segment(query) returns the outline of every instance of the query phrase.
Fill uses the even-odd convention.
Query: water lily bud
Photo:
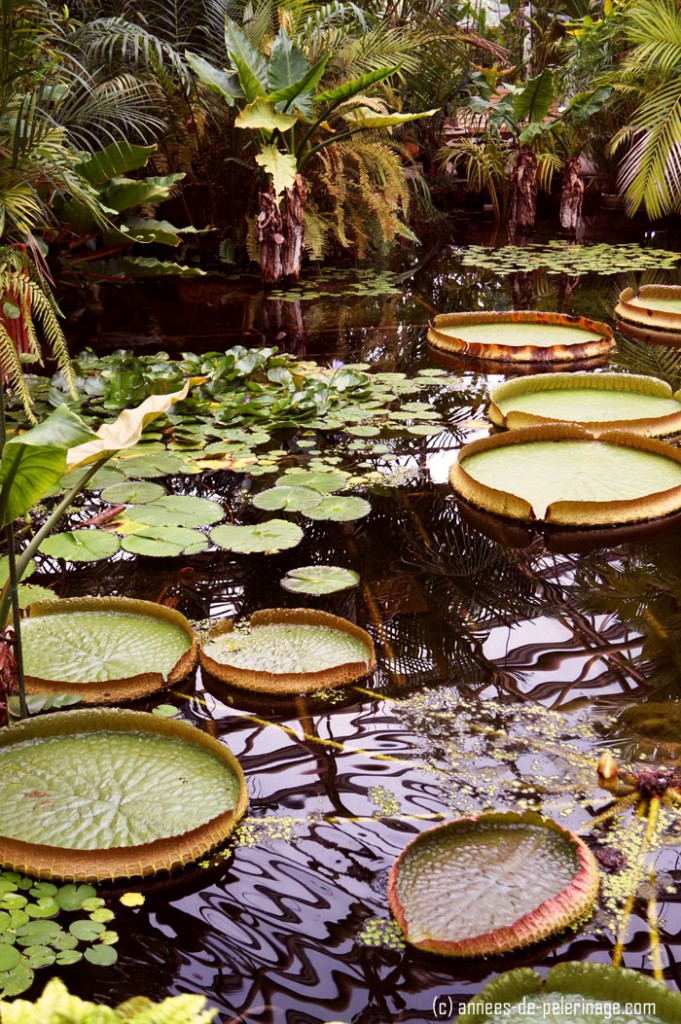
[[[617,778],[618,774],[618,766],[613,756],[609,751],[605,751],[602,755],[598,763],[598,773],[601,779],[606,781]]]

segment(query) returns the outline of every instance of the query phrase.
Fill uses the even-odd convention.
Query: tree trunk
[[[584,193],[584,182],[580,174],[580,162],[579,157],[570,157],[567,161],[563,173],[560,210],[560,222],[562,229],[575,234],[580,224]]]
[[[257,218],[257,237],[262,278],[266,284],[276,284],[285,281],[297,282],[301,271],[304,249],[304,211],[307,195],[307,189],[301,176],[297,175],[292,189],[286,189],[281,197],[277,197],[272,186],[259,193],[259,210]]]
[[[528,146],[524,146],[519,149],[514,167],[511,176],[511,200],[509,221],[512,230],[517,230],[521,232],[530,232],[534,228],[536,217],[537,183],[537,161],[534,153]]]

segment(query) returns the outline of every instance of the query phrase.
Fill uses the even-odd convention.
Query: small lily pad
[[[99,966],[111,966],[117,961],[118,957],[116,949],[112,946],[99,943],[87,948],[84,952],[84,956],[91,964]]]
[[[305,486],[287,486],[283,485],[274,487],[262,492],[254,497],[253,504],[260,509],[269,511],[278,510],[293,512],[305,511],[318,505],[322,500],[321,494],[317,491]]]
[[[358,574],[351,570],[336,566],[309,566],[291,570],[280,582],[283,588],[292,592],[316,595],[323,595],[351,588],[358,584],[360,578]]]
[[[276,486],[298,486],[312,489],[324,494],[330,494],[344,487],[348,478],[348,474],[340,470],[306,470],[299,468],[287,470],[278,480]]]
[[[133,506],[127,510],[126,517],[131,521],[148,526],[175,526],[194,527],[211,525],[223,518],[224,512],[217,503],[203,498],[181,495],[167,495],[139,506]]]
[[[211,531],[211,540],[218,546],[238,553],[266,553],[294,547],[303,540],[303,532],[296,524],[280,519],[273,519],[257,525],[234,525],[230,524],[220,525]]]
[[[208,545],[208,540],[203,534],[195,530],[180,526],[156,526],[139,530],[125,537],[121,545],[123,549],[131,553],[151,557],[170,558],[197,553],[204,550]]]
[[[352,521],[363,517],[369,514],[371,510],[370,504],[364,499],[358,497],[328,496],[317,506],[306,511],[305,515],[315,520],[324,520],[340,522]]]
[[[112,556],[119,550],[120,542],[115,535],[94,529],[83,529],[52,535],[45,539],[39,549],[43,554],[73,562],[92,562],[106,559]]]
[[[165,489],[159,484],[147,481],[127,481],[129,482],[115,484],[105,489],[101,495],[102,500],[111,504],[143,504],[165,496]]]

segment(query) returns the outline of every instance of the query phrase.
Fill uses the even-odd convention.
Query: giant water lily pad
[[[635,970],[588,962],[566,962],[551,968],[545,980],[533,969],[523,968],[507,972],[496,978],[465,1006],[465,1011],[456,1019],[462,1024],[520,1024],[536,1020],[550,1021],[554,1024],[601,1024],[604,1020],[612,1024],[639,1024],[674,1024],[681,1019],[681,994],[669,989],[663,984]]]
[[[65,600],[32,604],[22,627],[27,688],[29,692],[77,693],[82,701],[98,703],[110,703],[138,698],[182,679],[196,663],[197,647],[192,629],[186,618],[172,609],[150,602],[119,598],[74,598]]]
[[[187,723],[138,712],[104,709],[58,713],[40,717],[0,731],[0,769],[3,779],[3,799],[0,808],[0,862],[33,876],[88,880],[145,875],[185,864],[224,840],[246,809],[247,799],[244,778],[237,761],[224,745]]]
[[[533,812],[522,813],[488,813],[475,818],[462,818],[428,830],[410,842],[391,868],[388,890],[390,907],[411,945],[433,952],[456,956],[474,956],[507,952],[539,941],[573,924],[590,910],[598,892],[598,869],[592,854],[579,838]]]
[[[569,526],[613,525],[653,519],[671,514],[681,508],[681,452],[670,444],[622,431],[604,432],[597,437],[578,426],[549,426],[530,427],[480,439],[464,446],[450,472],[450,482],[454,490],[472,504],[499,515],[517,519]]]
[[[681,394],[673,394],[668,383],[653,377],[620,373],[553,373],[523,377],[506,381],[491,391],[490,419],[497,425],[513,429],[549,422],[576,422],[592,432],[616,429],[624,429],[647,436],[660,436],[681,432]]]
[[[443,314],[435,317],[428,332],[429,343],[436,348],[449,353],[466,355],[474,358],[508,362],[560,362],[589,359],[608,352],[614,343],[611,329],[603,323],[556,313],[531,311],[478,311],[474,312]]]
[[[215,677],[239,687],[255,691],[274,693],[303,693],[351,682],[371,672],[376,664],[372,639],[364,630],[343,618],[310,609],[270,609],[254,613],[246,629],[234,629],[231,619],[217,625],[200,652],[201,665]]]
[[[636,292],[629,287],[621,291],[615,311],[617,316],[623,320],[652,330],[681,333],[681,286],[644,285]]]

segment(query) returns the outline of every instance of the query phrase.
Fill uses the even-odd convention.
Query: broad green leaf
[[[3,799],[3,834],[21,841],[71,849],[92,850],[133,846],[185,833],[234,808],[240,791],[240,781],[224,762],[200,745],[158,733],[130,731],[88,731],[41,738],[0,746],[0,767],[6,788],[13,794]],[[103,923],[87,920],[70,924],[71,934],[86,941],[106,934]],[[25,939],[27,930],[58,924],[43,920],[18,930]],[[34,791],[47,792],[50,799],[32,799],[24,794]],[[52,944],[34,937],[34,931],[26,944]],[[111,794],[116,793],[116,813],[112,813]],[[92,712],[68,712],[69,720],[73,716]]]
[[[122,542],[122,549],[135,554],[151,557],[170,558],[198,553],[208,547],[208,539],[198,531],[178,526],[159,526],[140,529],[129,535]]]
[[[168,221],[161,221],[150,218],[138,217],[128,217],[113,229],[105,228],[102,232],[102,236],[107,245],[114,244],[118,242],[148,244],[153,243],[176,247],[181,244],[180,232],[184,229],[177,228]]]
[[[158,147],[154,145],[149,147],[137,145],[124,141],[117,141],[90,156],[87,160],[77,165],[75,169],[80,176],[84,178],[93,186],[101,185],[110,179],[118,177],[130,171],[137,170],[146,165],[151,157]]]
[[[133,481],[114,484],[102,491],[101,496],[102,500],[110,504],[143,504],[164,496],[166,492],[160,484],[144,481]]]
[[[9,578],[9,563],[8,556],[6,554],[0,558],[0,587],[4,586]],[[31,576],[35,571],[36,566],[35,561],[31,560],[27,566],[22,578],[25,579]],[[0,892],[2,892],[2,878],[0,875]]]
[[[267,86],[270,94],[283,89],[288,89],[302,80],[310,72],[310,62],[303,52],[294,44],[282,25],[272,44],[267,74]]]
[[[148,526],[182,526],[191,527],[212,525],[224,517],[223,509],[215,502],[208,499],[185,495],[165,495],[151,502],[129,508],[126,513],[126,519]]]
[[[360,577],[356,572],[336,566],[321,565],[304,567],[290,570],[280,582],[283,588],[294,593],[302,593],[318,596],[348,589],[354,587],[359,583]]]
[[[140,440],[144,428],[160,415],[168,411],[172,405],[186,397],[195,380],[189,379],[180,391],[164,395],[152,395],[136,408],[124,410],[112,424],[103,424],[97,432],[96,439],[73,447],[68,452],[67,463],[69,470],[91,463],[134,445]]]
[[[327,52],[308,71],[300,80],[287,87],[280,88],[270,94],[268,98],[271,102],[284,109],[292,105],[308,120],[312,120],[314,108],[314,90],[321,80],[332,53]]]
[[[152,277],[173,276],[193,277],[204,276],[206,272],[199,267],[185,265],[149,256],[119,256],[90,262],[79,266],[79,270],[92,279],[123,280]]]
[[[0,973],[0,995],[6,997],[12,997],[22,993],[29,989],[33,983],[34,979],[34,974],[31,968],[27,964],[22,961],[19,965],[10,971]]]
[[[148,177],[138,180],[118,177],[112,178],[102,192],[102,200],[107,208],[120,212],[145,204],[156,204],[161,202],[169,196],[174,185],[185,177],[183,171],[159,177]]]
[[[259,96],[254,102],[247,105],[243,108],[234,121],[235,127],[254,130],[265,129],[271,132],[275,130],[286,131],[296,123],[296,118],[290,115],[276,112],[272,103]]]
[[[287,189],[291,189],[295,182],[297,171],[297,163],[295,155],[280,152],[276,145],[267,145],[262,147],[260,151],[255,158],[256,163],[272,176],[273,187],[277,196]]]
[[[300,468],[294,468],[286,471],[277,481],[275,486],[300,487],[312,489],[324,494],[330,494],[346,486],[349,474],[341,470],[308,470]]]
[[[43,541],[39,549],[43,554],[73,562],[93,562],[112,557],[119,549],[120,543],[116,535],[95,529],[82,529],[70,532],[55,534],[50,536]]]
[[[143,455],[122,459],[119,464],[125,476],[131,479],[143,479],[161,477],[181,472],[184,466],[183,458],[169,452],[160,452],[156,454]]]
[[[281,510],[291,512],[305,511],[319,504],[323,498],[320,493],[310,488],[283,485],[271,488],[256,495],[253,500],[253,504],[259,509],[268,510]]]
[[[607,86],[584,92],[578,93],[572,97],[566,109],[562,115],[562,119],[569,117],[578,125],[586,125],[600,110],[610,96],[612,91],[611,87]]]
[[[5,446],[0,463],[0,525],[4,525],[22,515],[34,504],[42,499],[59,481],[66,469],[68,450],[97,436],[76,414],[61,405],[41,423],[22,434],[12,437]]]
[[[216,527],[211,533],[211,540],[218,546],[238,553],[267,553],[294,547],[303,540],[303,531],[295,524],[281,519],[273,519],[261,524],[245,526],[227,524]]]
[[[96,889],[92,886],[88,884],[82,884],[68,883],[60,887],[56,895],[62,909],[69,911],[73,911],[81,909],[85,901],[96,897]]]
[[[402,124],[425,117],[430,117],[437,113],[440,108],[414,113],[401,113],[379,114],[366,107],[358,107],[343,113],[343,119],[356,127],[367,128],[384,128]]]
[[[369,514],[371,510],[370,504],[363,498],[328,495],[316,507],[306,510],[304,514],[309,518],[316,520],[326,520],[340,522],[352,521],[363,517]]]
[[[317,94],[314,98],[315,104],[336,104],[347,100],[358,94],[365,92],[371,85],[379,83],[399,71],[400,65],[381,67],[342,84],[332,89]]]
[[[189,51],[185,51],[185,59],[201,83],[213,92],[221,96],[229,106],[233,106],[236,99],[242,98],[244,94],[236,74],[231,74],[216,68],[202,57]]]
[[[253,45],[241,28],[228,16],[225,21],[225,40],[227,51],[237,70],[240,84],[244,94],[248,102],[254,102],[259,95],[263,96],[267,94],[267,85],[268,67],[265,58]]]
[[[98,966],[111,966],[117,961],[118,957],[116,949],[112,946],[99,943],[88,947],[84,952],[84,958],[91,963]]]
[[[78,683],[106,682],[148,673],[157,673],[166,678],[189,647],[190,640],[186,632],[172,622],[151,615],[118,610],[112,598],[110,610],[84,611],[74,612],[65,605],[62,613],[34,616],[25,620],[22,629],[25,639],[25,669],[27,676],[45,680]]]
[[[550,69],[545,68],[539,76],[527,82],[520,92],[516,93],[513,99],[513,107],[515,120],[518,125],[525,120],[532,122],[541,122],[548,114],[554,98],[553,76]]]

